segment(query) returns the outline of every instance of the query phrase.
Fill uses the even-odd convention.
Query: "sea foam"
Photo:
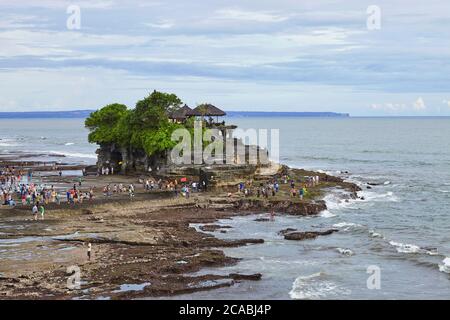
[[[439,270],[442,272],[446,273],[450,273],[450,258],[448,257],[446,257],[442,262],[442,264],[439,264]]]
[[[350,294],[350,291],[346,289],[340,287],[335,283],[326,279],[326,276],[324,272],[319,272],[314,274],[306,276],[301,276],[297,277],[293,283],[292,288],[289,293],[289,294],[292,299],[313,300],[327,298],[330,296],[345,295]]]

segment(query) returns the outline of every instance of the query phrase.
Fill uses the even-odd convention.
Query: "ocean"
[[[324,171],[359,184],[363,190],[359,194],[364,200],[343,201],[340,190],[331,190],[325,198],[329,209],[315,217],[277,216],[274,222],[254,222],[255,216],[237,217],[220,223],[233,226],[228,233],[214,235],[229,238],[264,238],[264,244],[224,249],[227,255],[243,259],[237,265],[223,268],[204,269],[198,273],[263,273],[262,281],[246,281],[227,288],[175,297],[189,299],[450,299],[450,291],[450,199],[450,118],[339,118],[233,117],[226,120],[243,128],[280,129],[280,161],[290,166]],[[95,164],[95,146],[87,143],[87,133],[81,119],[0,119],[0,154],[21,151],[30,152],[51,152],[53,157],[64,155],[60,162]],[[337,228],[339,232],[312,240],[295,242],[284,240],[277,232],[288,227],[306,231],[322,229]]]

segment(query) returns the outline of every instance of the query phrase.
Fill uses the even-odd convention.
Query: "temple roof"
[[[190,116],[225,116],[226,114],[225,112],[211,104],[203,104],[190,111],[185,115]]]
[[[185,104],[184,106],[177,110],[169,114],[169,118],[172,119],[185,119],[188,115],[188,113],[193,111],[190,107]]]

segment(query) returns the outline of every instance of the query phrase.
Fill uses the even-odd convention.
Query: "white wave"
[[[445,193],[450,193],[450,190],[437,189],[438,192]]]
[[[416,245],[399,243],[394,241],[390,241],[389,244],[397,248],[396,249],[396,250],[401,253],[418,253],[422,250],[421,249],[420,247]]]
[[[361,227],[361,225],[359,224],[347,222],[339,222],[341,223],[337,223],[332,226],[335,228],[344,228],[357,227]]]
[[[394,195],[395,194],[391,191],[390,191],[386,193],[378,193],[367,191],[362,191],[358,192],[359,196],[364,198],[364,200],[360,199],[363,201],[382,201],[397,202],[399,201],[398,197]]]
[[[0,139],[0,147],[8,147],[13,146],[17,146],[20,144],[17,144],[15,139],[12,139],[7,138],[3,139]]]
[[[70,146],[76,144],[72,142],[67,142],[69,143],[65,143],[65,146]]]
[[[293,299],[313,299],[311,300],[326,298],[330,296],[345,295],[351,294],[349,290],[341,288],[333,282],[325,279],[325,275],[322,271],[321,272],[306,276],[301,276],[297,277],[293,283],[292,288],[289,293],[290,297]]]
[[[16,144],[6,143],[0,142],[0,147],[4,147],[17,146]]]
[[[413,254],[420,253],[426,253],[427,251],[423,249],[416,245],[412,244],[407,244],[399,243],[394,241],[390,241],[389,244],[395,247],[397,251],[397,252],[402,253],[415,253]]]
[[[334,193],[334,192],[325,196],[323,199],[326,203],[328,210],[334,211],[335,210],[339,210],[343,208],[347,207],[351,205],[353,199],[345,199],[343,198],[347,195],[344,193]]]
[[[392,183],[390,181],[386,181],[385,180],[384,185],[388,185]]]
[[[335,214],[334,214],[327,210],[322,211],[319,215],[320,217],[327,218],[335,217],[337,215]]]
[[[82,158],[97,159],[97,156],[94,154],[75,153],[55,151],[50,151],[50,153],[67,157],[78,158]]]
[[[353,251],[349,249],[337,248],[337,251],[341,254],[348,256],[350,256],[354,255]]]
[[[450,273],[450,258],[448,257],[446,257],[442,262],[442,264],[439,264],[439,270],[442,272],[446,273]]]
[[[373,230],[369,230],[369,235],[374,238],[384,238],[384,236],[382,234],[378,233]]]

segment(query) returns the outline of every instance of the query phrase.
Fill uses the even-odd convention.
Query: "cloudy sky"
[[[207,0],[194,1],[174,0],[126,1],[112,0],[76,1],[54,0],[0,0],[0,111],[94,109],[113,102],[120,102],[131,106],[154,89],[177,93],[188,105],[210,102],[226,110],[269,111],[324,111],[347,112],[357,116],[372,115],[450,115],[450,5],[447,0],[410,1],[354,0],[341,1],[325,0]],[[371,4],[381,8],[380,29],[367,28],[367,20],[374,22],[366,11]],[[80,29],[76,25],[71,5],[79,6],[81,12]]]

